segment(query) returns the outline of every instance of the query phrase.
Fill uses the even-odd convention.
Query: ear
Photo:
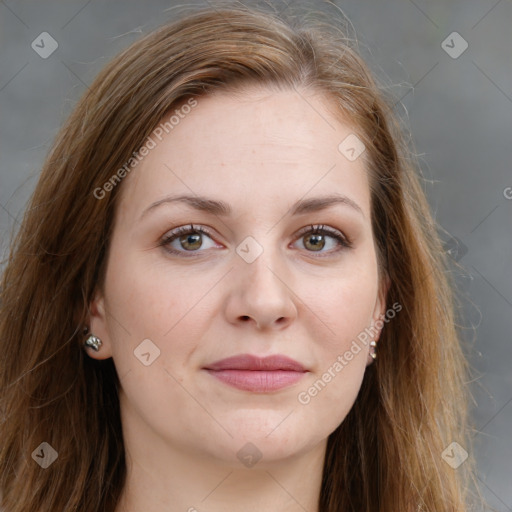
[[[370,331],[374,333],[373,341],[378,342],[384,324],[383,320],[385,316],[386,308],[386,301],[391,282],[388,276],[386,275],[381,278],[378,291],[371,322]],[[368,354],[367,362],[367,366],[375,360]],[[378,350],[378,344],[377,346],[377,352]]]
[[[377,327],[381,323],[375,325],[378,319],[382,320],[385,315],[386,309],[387,295],[391,284],[390,280],[388,276],[384,276],[380,281],[379,288],[375,305],[372,317],[372,326]],[[378,329],[378,332],[375,337],[375,341],[379,340],[381,329]]]
[[[97,290],[94,297],[89,306],[89,320],[88,318],[89,333],[95,335],[101,340],[102,344],[98,352],[90,347],[86,347],[86,350],[89,356],[94,359],[101,360],[112,357],[112,346],[108,326],[108,322],[105,304],[105,299],[101,291]]]

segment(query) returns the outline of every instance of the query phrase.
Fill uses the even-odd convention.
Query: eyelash
[[[196,226],[192,225],[178,227],[164,236],[158,245],[164,247],[169,253],[185,257],[196,257],[200,251],[179,251],[169,247],[170,243],[181,236],[188,234],[204,234],[213,239],[211,232],[205,226]],[[297,240],[307,234],[316,234],[327,235],[335,239],[339,244],[338,249],[329,251],[325,254],[319,253],[318,257],[327,257],[342,250],[352,248],[352,241],[342,233],[335,229],[322,225],[312,225],[302,228],[297,235]],[[316,251],[306,251],[314,254]]]

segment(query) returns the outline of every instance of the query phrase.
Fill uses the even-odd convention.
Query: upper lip
[[[214,371],[227,370],[241,370],[264,371],[274,371],[281,370],[288,371],[305,372],[306,370],[300,363],[284,355],[273,355],[262,357],[249,354],[241,354],[217,361],[206,366],[205,369]]]

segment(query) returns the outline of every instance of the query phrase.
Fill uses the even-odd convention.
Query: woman
[[[230,9],[206,9],[164,26],[133,44],[100,73],[61,131],[46,162],[3,275],[0,324],[2,409],[6,418],[0,428],[0,491],[6,512],[45,511],[303,510],[327,512],[366,511],[465,511],[471,464],[460,455],[469,449],[466,437],[465,362],[454,327],[453,301],[444,270],[446,261],[412,160],[391,109],[359,55],[336,27],[290,24],[267,13],[241,7]],[[460,459],[458,464],[448,464],[446,454]]]

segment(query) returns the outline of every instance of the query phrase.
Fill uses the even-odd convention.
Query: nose
[[[254,262],[248,263],[242,260],[238,261],[235,269],[231,274],[233,284],[230,290],[226,308],[226,314],[229,322],[233,324],[249,324],[261,330],[285,328],[297,317],[296,296],[293,292],[289,275],[283,265],[279,265],[276,258],[271,258],[265,250]]]

